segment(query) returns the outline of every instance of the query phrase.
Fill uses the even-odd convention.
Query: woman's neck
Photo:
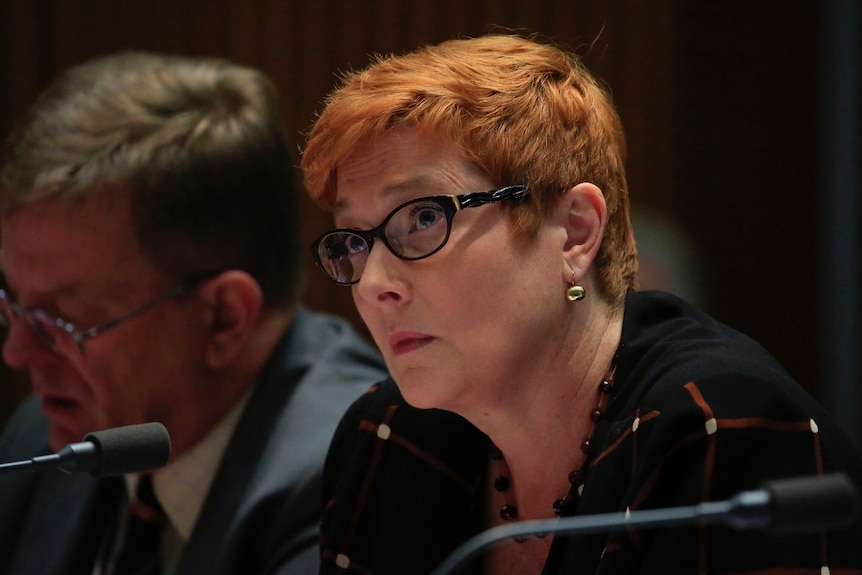
[[[607,399],[600,389],[600,383],[612,374],[622,326],[621,318],[607,317],[602,321],[592,321],[590,329],[578,334],[580,343],[572,346],[569,360],[544,371],[540,375],[519,383],[522,393],[507,398],[474,423],[488,435],[495,446],[502,452],[504,466],[510,475],[511,487],[510,494],[518,508],[518,519],[530,519],[553,516],[553,502],[566,495],[570,487],[569,474],[583,466],[586,455],[580,448],[581,443],[590,438],[596,424],[594,412]]]

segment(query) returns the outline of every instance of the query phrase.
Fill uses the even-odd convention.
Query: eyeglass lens
[[[78,346],[73,335],[60,324],[58,320],[39,310],[23,310],[15,304],[8,301],[7,295],[0,289],[0,313],[2,313],[2,323],[4,327],[9,328],[16,317],[23,317],[41,343],[50,349],[65,355],[71,355],[77,352]]]
[[[448,237],[451,217],[440,202],[452,200],[446,196],[440,198],[423,198],[406,203],[390,214],[380,227],[369,232],[354,232],[343,230],[332,232],[323,237],[317,246],[318,258],[327,274],[339,283],[354,283],[361,277],[370,251],[373,238],[380,237],[390,250],[401,258],[411,260],[423,258],[433,253],[444,245]]]

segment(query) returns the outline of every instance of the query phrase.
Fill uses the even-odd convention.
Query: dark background
[[[807,389],[842,415],[852,434],[858,409],[856,348],[841,356],[838,343],[859,342],[857,293],[850,293],[848,305],[836,299],[834,285],[858,286],[858,276],[836,277],[829,234],[835,227],[828,210],[834,174],[823,175],[831,128],[823,105],[833,90],[829,69],[836,40],[825,11],[830,2],[814,0],[509,0],[343,0],[0,0],[0,137],[5,135],[42,89],[65,68],[94,56],[128,48],[224,57],[262,69],[278,83],[284,115],[298,143],[340,71],[365,66],[371,52],[401,52],[456,36],[472,36],[505,29],[539,34],[578,51],[612,91],[626,127],[629,144],[628,171],[633,202],[641,208],[664,214],[689,236],[702,269],[707,311],[763,343]],[[348,290],[325,281],[308,258],[307,304],[346,316],[359,325]],[[2,370],[0,374],[0,423],[27,389],[23,376]],[[329,225],[329,217],[306,201],[302,234],[307,243]],[[851,223],[860,217],[857,188],[837,208]],[[851,229],[837,235],[858,256],[859,240]],[[858,145],[858,112],[847,117]],[[835,316],[844,320],[839,336]]]

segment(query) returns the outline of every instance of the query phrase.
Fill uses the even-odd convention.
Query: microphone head
[[[795,535],[843,529],[853,523],[858,516],[858,501],[855,486],[848,476],[842,473],[835,473],[821,476],[775,480],[766,482],[761,486],[771,495],[770,508],[771,521],[766,532],[773,535]]]
[[[118,475],[149,470],[164,466],[170,460],[171,448],[170,436],[163,424],[156,422],[107,429],[87,434],[83,440],[94,443],[99,453],[99,464],[89,471],[91,475],[98,476]]]

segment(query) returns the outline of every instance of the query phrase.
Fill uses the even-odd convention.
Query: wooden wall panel
[[[751,11],[742,0],[530,0],[303,0],[3,0],[0,4],[0,137],[61,70],[94,56],[123,49],[140,49],[224,57],[258,67],[270,75],[278,85],[286,123],[299,135],[308,126],[340,71],[364,66],[370,53],[400,52],[456,36],[471,36],[501,29],[535,32],[578,50],[590,66],[610,86],[626,126],[629,143],[629,177],[634,202],[672,215],[703,249],[701,258],[720,273],[722,297],[713,299],[711,308],[719,317],[743,329],[754,328],[758,337],[810,388],[816,387],[816,352],[796,341],[780,318],[759,313],[763,295],[776,291],[775,277],[785,278],[758,245],[780,247],[769,239],[776,231],[755,229],[737,207],[733,188],[725,185],[726,159],[763,135],[758,126],[735,134],[739,148],[711,139],[715,133],[724,138],[740,124],[722,125],[720,111],[726,106],[744,106],[744,94],[734,94],[735,102],[724,102],[715,95],[722,81],[713,74],[714,65],[732,75],[725,53],[746,57],[747,43],[768,47],[772,37],[799,38],[808,30],[815,0],[800,0],[801,11],[767,0]],[[319,274],[307,257],[307,303],[312,307],[345,315],[359,325],[348,290],[332,285]],[[306,244],[329,225],[329,217],[305,200],[302,234]],[[754,172],[739,175],[768,185],[742,192],[756,195],[758,204],[766,207],[775,195],[756,165],[747,166]],[[722,183],[720,199],[729,201],[723,210],[700,199],[704,182]],[[786,74],[791,65],[785,61],[782,68],[744,77],[754,92],[771,81],[770,74]],[[769,128],[774,157],[780,157],[789,131],[772,122]],[[0,386],[0,419],[20,395],[20,387]],[[745,227],[745,246],[732,253],[722,247],[723,236]],[[814,331],[816,310],[796,310],[792,326]],[[810,179],[815,163],[794,155],[795,169]],[[794,110],[794,122],[814,124],[815,110]],[[758,298],[747,297],[745,290],[725,302],[724,291],[742,285]],[[816,74],[811,61],[803,60],[801,74]],[[726,35],[727,22],[747,22]],[[20,385],[20,379],[0,371],[0,377]],[[777,115],[781,100],[756,103],[774,107]],[[794,231],[779,228],[786,244]],[[713,219],[712,208],[723,217],[719,223]],[[708,202],[718,202],[718,196],[704,195]]]

